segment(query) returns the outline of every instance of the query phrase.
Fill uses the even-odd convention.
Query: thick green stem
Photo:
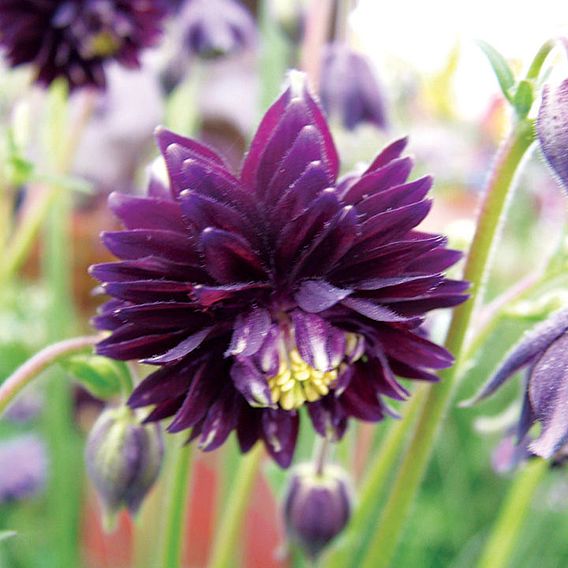
[[[446,413],[451,397],[466,343],[468,329],[475,309],[481,301],[492,255],[497,243],[500,229],[503,224],[512,195],[516,173],[522,160],[534,139],[533,124],[529,121],[520,121],[515,126],[510,136],[501,149],[493,174],[490,179],[474,237],[464,271],[464,278],[471,283],[471,299],[454,311],[445,347],[456,356],[456,366],[441,373],[442,381],[430,389],[396,480],[382,516],[375,528],[375,533],[366,552],[363,568],[385,568],[390,565],[411,507],[428,464],[439,427]]]
[[[191,457],[192,447],[187,444],[176,450],[177,454],[173,462],[172,475],[169,481],[167,492],[169,502],[166,514],[163,543],[162,562],[161,566],[165,568],[177,568],[182,566],[183,542],[186,531],[186,522],[187,518],[186,511],[187,499],[190,485]]]
[[[523,470],[519,472],[510,488],[479,562],[478,568],[506,568],[510,563],[510,558],[524,521],[530,509],[530,505],[533,499],[535,491],[548,468],[548,463],[540,458],[526,464]]]
[[[402,419],[393,424],[382,442],[379,450],[373,460],[358,492],[356,508],[345,533],[342,537],[343,545],[334,552],[326,562],[326,568],[344,568],[350,565],[357,565],[361,558],[362,553],[360,549],[368,539],[369,527],[374,525],[380,512],[379,508],[381,496],[387,488],[388,478],[400,454],[401,448],[415,420],[426,395],[426,390],[423,386],[414,393]]]
[[[239,564],[235,557],[238,553],[237,542],[243,527],[244,514],[257,474],[262,452],[261,448],[257,445],[250,454],[242,458],[241,463],[234,480],[234,486],[218,526],[212,549],[212,556],[209,563],[209,568],[233,568]]]

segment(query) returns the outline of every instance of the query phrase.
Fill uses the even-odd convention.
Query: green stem
[[[182,566],[183,542],[186,531],[186,507],[190,483],[191,459],[192,445],[186,444],[177,450],[177,454],[173,463],[172,475],[167,490],[169,501],[165,522],[165,530],[163,543],[162,564],[163,568],[177,568]]]
[[[10,404],[26,386],[32,382],[39,374],[62,357],[66,356],[73,353],[84,351],[95,345],[102,338],[99,336],[87,336],[73,338],[56,343],[45,348],[28,360],[22,365],[0,385],[0,417]]]
[[[506,568],[510,563],[510,557],[526,516],[530,509],[530,505],[534,497],[535,491],[548,468],[546,460],[536,459],[527,464],[517,475],[509,490],[479,562],[478,568]]]
[[[235,484],[217,530],[212,548],[212,556],[209,563],[209,568],[234,568],[238,564],[235,558],[238,549],[237,542],[243,526],[243,517],[256,477],[262,454],[261,448],[257,445],[248,456],[243,457],[235,478]]]
[[[541,47],[534,58],[527,72],[526,77],[527,80],[534,80],[538,79],[539,74],[546,59],[556,44],[554,40],[547,40]]]
[[[494,172],[490,179],[474,237],[464,271],[464,278],[471,283],[471,298],[454,311],[445,347],[455,355],[457,364],[441,373],[442,382],[430,388],[411,441],[381,518],[375,528],[375,532],[366,553],[362,568],[386,568],[392,560],[406,520],[429,461],[436,436],[449,404],[463,354],[467,333],[474,311],[481,301],[491,260],[512,196],[515,178],[521,162],[534,140],[534,131],[532,122],[524,120],[516,124],[509,138],[501,149]]]
[[[400,453],[401,448],[414,422],[426,396],[426,388],[420,388],[413,394],[402,419],[393,424],[383,440],[379,450],[369,468],[358,494],[357,507],[342,538],[343,546],[335,551],[326,562],[326,568],[344,568],[351,565],[356,566],[361,559],[362,553],[360,549],[368,539],[369,527],[375,523],[379,514],[380,498],[386,489],[389,476]]]

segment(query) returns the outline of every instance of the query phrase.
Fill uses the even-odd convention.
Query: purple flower
[[[284,502],[284,516],[289,539],[301,547],[312,560],[316,559],[327,545],[344,529],[351,515],[352,505],[351,488],[346,476],[342,470],[335,466],[327,466],[322,474],[315,473],[313,464],[305,464],[298,467],[292,475],[289,487]]]
[[[253,45],[256,39],[256,29],[254,21],[248,10],[238,0],[188,0],[180,16],[182,22],[183,40],[189,53],[205,59],[215,58],[236,53]]]
[[[384,96],[369,62],[364,56],[355,52],[345,45],[340,43],[335,43],[327,46],[324,52],[321,70],[320,87],[320,93],[322,105],[330,118],[339,120],[346,129],[353,130],[361,123],[370,123],[381,129],[386,128],[387,124]]]
[[[41,85],[48,85],[58,77],[66,78],[71,89],[86,86],[105,87],[104,63],[113,59],[128,67],[139,67],[138,53],[141,49],[155,44],[160,35],[162,18],[167,11],[163,0],[0,0],[0,43],[5,49],[10,65],[32,64],[35,68],[37,80]]]
[[[141,425],[133,412],[125,406],[105,410],[100,416],[90,432],[86,447],[86,460],[87,470],[100,498],[108,520],[124,506],[133,514],[137,512],[143,500],[159,475],[164,452],[162,436],[158,425]]]
[[[542,101],[537,120],[537,134],[541,149],[546,160],[563,188],[568,192],[568,78],[556,87],[546,86],[543,91]]]
[[[529,450],[535,454],[544,458],[553,458],[568,442],[568,332],[568,308],[554,313],[545,321],[535,326],[513,347],[481,390],[467,405],[480,401],[493,393],[521,369],[527,368],[528,377],[521,414],[517,428],[517,438],[519,443],[525,439],[534,423],[538,422],[541,428],[538,438],[529,444]]]
[[[229,171],[221,156],[197,142],[160,129],[156,137],[169,171],[169,189],[153,181],[147,198],[112,194],[110,204],[126,229],[102,234],[106,247],[122,261],[93,266],[92,273],[114,299],[104,305],[94,324],[113,333],[96,347],[99,354],[123,360],[136,359],[160,367],[136,388],[129,402],[133,407],[154,406],[148,421],[174,417],[169,432],[191,429],[190,441],[199,437],[202,450],[215,450],[235,429],[243,453],[260,439],[280,466],[290,465],[296,443],[300,407],[306,406],[316,432],[336,440],[343,436],[349,417],[380,422],[389,411],[382,398],[406,399],[408,392],[394,376],[431,381],[437,380],[431,371],[452,365],[451,354],[427,340],[421,327],[426,311],[462,303],[467,283],[446,279],[441,273],[460,258],[460,252],[446,249],[446,238],[415,230],[432,206],[426,196],[432,183],[430,176],[407,182],[413,162],[400,156],[407,142],[401,139],[387,147],[362,175],[350,175],[338,180],[338,156],[322,111],[306,87],[304,75],[293,71],[289,87],[264,116],[238,176]]]
[[[48,459],[44,442],[31,433],[0,442],[0,504],[21,500],[36,496],[44,489],[47,478]]]

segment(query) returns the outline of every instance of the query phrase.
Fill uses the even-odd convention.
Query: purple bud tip
[[[164,450],[161,432],[157,424],[141,425],[133,410],[122,406],[105,410],[99,417],[91,431],[86,446],[86,463],[88,474],[96,489],[105,512],[105,516],[111,517],[123,507],[127,508],[132,514],[136,513],[146,495],[158,477],[160,471]]]
[[[537,120],[537,134],[544,157],[563,188],[568,192],[568,79],[556,86],[546,86],[543,92],[542,101]]]
[[[315,472],[313,464],[302,464],[294,470],[284,503],[284,512],[287,531],[289,539],[303,549],[310,558],[316,559],[329,544],[345,527],[350,517],[352,506],[351,488],[346,475],[338,466],[328,466],[323,474],[319,474]]]

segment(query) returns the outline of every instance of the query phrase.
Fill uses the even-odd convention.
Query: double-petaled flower
[[[160,36],[162,20],[168,10],[164,0],[0,0],[0,45],[5,49],[10,65],[30,64],[34,66],[38,82],[46,86],[59,77],[66,78],[71,89],[86,86],[104,87],[106,83],[104,66],[107,61],[114,60],[129,67],[137,67],[139,63],[139,50],[154,45]]]
[[[446,248],[446,238],[416,230],[432,206],[426,196],[433,182],[429,176],[408,182],[412,160],[401,156],[407,141],[402,139],[385,148],[363,174],[338,178],[340,161],[321,109],[306,87],[304,76],[293,71],[288,88],[265,114],[238,175],[233,174],[219,155],[199,143],[164,130],[157,132],[158,142],[169,173],[169,188],[153,180],[147,198],[114,194],[109,203],[126,228],[102,235],[106,245],[121,261],[97,265],[91,271],[113,298],[102,309],[94,324],[112,332],[97,348],[99,354],[123,360],[136,359],[159,367],[136,388],[129,401],[132,407],[154,406],[147,420],[171,418],[169,432],[191,429],[190,439],[199,438],[202,450],[215,450],[235,430],[243,453],[260,439],[280,466],[288,466],[292,460],[302,409],[306,409],[318,434],[341,439],[350,417],[377,422],[390,412],[383,398],[405,399],[408,393],[395,376],[431,381],[437,378],[431,371],[452,365],[452,355],[427,339],[421,326],[428,311],[458,304],[465,299],[466,283],[445,278],[442,272],[457,261],[461,253]]]

